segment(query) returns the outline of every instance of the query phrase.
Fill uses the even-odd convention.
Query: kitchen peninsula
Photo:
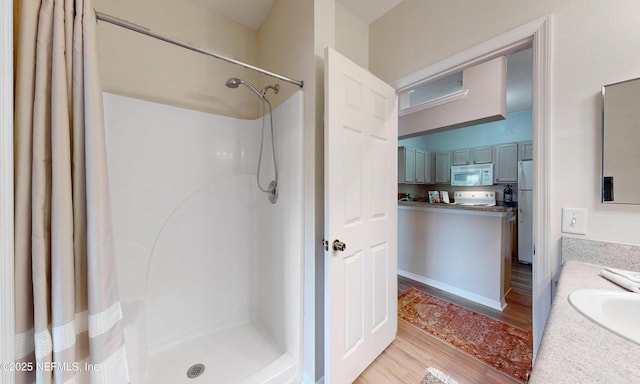
[[[404,201],[398,201],[398,274],[501,311],[506,307],[505,297],[511,287],[511,228],[510,221],[514,219],[512,208],[500,206],[472,206]]]

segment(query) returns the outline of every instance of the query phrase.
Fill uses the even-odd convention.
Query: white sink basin
[[[640,294],[631,292],[624,292],[607,290],[587,289],[573,291],[569,296],[569,302],[577,311],[597,324],[622,337],[635,343],[640,344]]]

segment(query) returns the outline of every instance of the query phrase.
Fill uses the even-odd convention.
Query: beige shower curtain
[[[16,342],[16,383],[129,383],[124,344],[122,313],[118,297],[115,256],[108,188],[101,88],[98,71],[95,14],[91,0],[14,0],[19,10],[15,102],[15,218]]]

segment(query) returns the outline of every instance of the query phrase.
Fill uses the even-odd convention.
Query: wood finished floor
[[[419,384],[425,375],[426,368],[433,367],[443,371],[461,384],[512,384],[518,382],[486,364],[454,348],[425,332],[399,319],[397,336],[393,343],[358,377],[354,383],[363,384]],[[514,260],[512,267],[512,289],[506,297],[507,306],[503,312],[491,309],[467,300],[403,277],[399,277],[398,282],[399,294],[412,287],[486,315],[524,329],[532,330],[532,277],[531,266],[520,264]]]

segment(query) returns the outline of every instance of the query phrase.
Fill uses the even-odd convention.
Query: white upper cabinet
[[[398,147],[398,183],[403,184],[428,184],[433,183],[433,154],[428,152],[406,147]]]
[[[433,184],[434,182],[434,155],[433,153],[425,152],[425,184]]]
[[[473,149],[473,164],[484,164],[493,162],[493,146],[486,146],[484,147],[478,147]]]
[[[435,183],[450,183],[451,152],[439,152],[435,154]]]
[[[433,153],[412,148],[404,147],[398,147],[398,183],[405,184],[450,184],[450,166],[480,164],[494,164],[494,184],[517,183],[517,161],[522,160],[531,160],[533,152],[531,142],[521,142],[519,143],[509,143],[439,152]]]
[[[462,149],[452,151],[452,165],[456,166],[459,165],[482,164],[491,163],[493,162],[493,146],[485,146],[481,147]]]
[[[416,150],[415,163],[415,183],[425,183],[425,152],[420,150]]]
[[[460,150],[456,150],[452,152],[452,165],[456,166],[459,165],[467,165],[471,164],[472,159],[471,158],[471,153],[472,155],[471,149],[462,149]]]
[[[531,142],[521,142],[523,143],[519,143],[519,160],[533,160],[533,143]]]
[[[403,147],[398,147],[398,183],[414,183],[416,178],[415,165],[416,154],[416,150],[411,148]]]

